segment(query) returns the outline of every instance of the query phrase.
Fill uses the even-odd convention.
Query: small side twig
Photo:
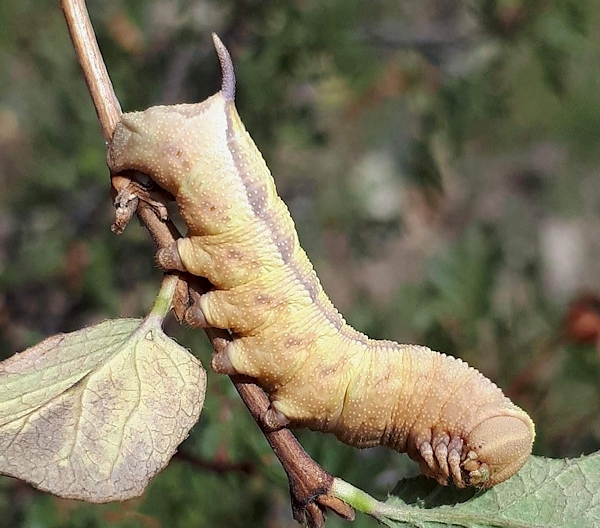
[[[261,419],[269,404],[268,398],[261,388],[251,382],[232,378],[236,388],[288,475],[295,519],[316,527],[323,526],[327,508],[347,519],[354,519],[354,510],[330,492],[334,478],[309,457],[289,430],[267,431],[262,427]],[[109,142],[121,115],[121,110],[96,41],[84,0],[60,0],[72,41],[99,119],[105,141]],[[160,218],[151,203],[138,198],[132,190],[132,183],[128,178],[112,175],[112,186],[117,196],[132,196],[123,201],[119,226],[124,226],[135,211],[159,248],[168,246],[181,236],[173,224]],[[175,313],[181,320],[188,303],[188,283],[194,279],[180,274],[174,304]],[[206,332],[216,352],[226,345],[229,338],[227,332],[211,329]]]

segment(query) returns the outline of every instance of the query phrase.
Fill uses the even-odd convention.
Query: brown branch
[[[263,428],[261,419],[269,405],[268,396],[255,384],[243,380],[232,378],[237,390],[284,468],[289,478],[294,518],[300,522],[306,522],[311,526],[323,526],[327,507],[346,519],[354,519],[354,511],[348,505],[328,493],[334,478],[309,457],[289,430],[267,431]],[[84,0],[60,0],[73,44],[100,122],[105,141],[110,141],[115,127],[120,118],[121,110],[96,41]],[[130,180],[121,176],[112,176],[112,186],[118,196],[126,198],[117,210],[116,231],[123,227],[136,209],[139,219],[148,230],[159,249],[170,245],[181,236],[170,221],[164,222],[157,214],[157,209],[142,197],[135,194],[137,190]],[[195,283],[195,278],[181,274],[173,307],[176,314],[182,320],[188,301],[188,282]],[[207,334],[216,352],[222,350],[230,338],[227,332],[211,329]],[[119,222],[118,214],[125,215]]]
[[[116,124],[120,121],[121,109],[97,43],[84,0],[61,0],[61,4],[76,54],[82,68],[87,86],[95,108],[105,141],[109,142],[112,137]]]

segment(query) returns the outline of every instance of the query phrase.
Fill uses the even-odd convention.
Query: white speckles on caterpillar
[[[275,183],[261,155],[245,129],[234,105],[235,79],[229,53],[215,35],[214,40],[223,71],[222,90],[202,103],[156,107],[124,115],[109,146],[108,163],[113,173],[132,169],[145,173],[174,196],[188,229],[187,236],[157,254],[157,261],[166,269],[181,269],[206,278],[215,286],[189,308],[188,319],[199,325],[232,330],[234,338],[224,351],[213,358],[213,366],[219,373],[250,375],[269,394],[271,405],[263,420],[271,427],[293,426],[334,433],[341,441],[361,448],[382,444],[406,453],[419,462],[422,472],[446,485],[451,478],[457,486],[491,487],[513,475],[531,454],[535,426],[527,414],[505,397],[496,385],[465,363],[424,347],[371,340],[347,325],[324,292],[308,258],[300,246],[289,210],[275,192]]]

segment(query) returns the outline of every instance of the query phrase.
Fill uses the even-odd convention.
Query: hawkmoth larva
[[[208,279],[215,289],[201,296],[188,311],[189,318],[197,324],[232,330],[233,339],[224,352],[213,357],[213,367],[220,373],[250,375],[270,395],[271,405],[264,418],[270,427],[297,426],[334,433],[342,441],[362,448],[382,444],[408,454],[420,463],[422,471],[445,485],[451,477],[458,486],[490,487],[508,478],[522,466],[531,452],[535,426],[527,414],[505,397],[499,388],[468,364],[424,347],[372,340],[347,325],[325,294],[307,256],[301,248],[289,211],[277,194],[274,181],[260,153],[244,127],[234,105],[235,82],[231,58],[217,36],[213,37],[224,75],[221,91],[201,103],[156,107],[124,115],[109,146],[108,163],[112,171],[135,170],[145,173],[175,197],[188,235],[156,255],[162,268],[183,270]]]

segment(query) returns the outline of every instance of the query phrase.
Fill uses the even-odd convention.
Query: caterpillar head
[[[464,460],[461,465],[470,485],[483,488],[489,488],[509,478],[521,468],[531,453],[532,445],[535,435],[534,425],[528,415],[519,409],[514,413],[494,416],[486,419],[473,428],[467,437],[466,444],[468,451]]]

